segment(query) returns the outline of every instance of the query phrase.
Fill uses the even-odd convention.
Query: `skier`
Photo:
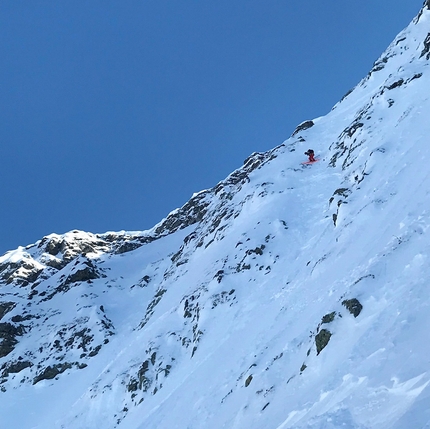
[[[316,161],[314,157],[314,155],[315,155],[313,150],[311,149],[307,149],[309,150],[304,153],[304,154],[308,156],[309,158],[309,162],[314,162]]]

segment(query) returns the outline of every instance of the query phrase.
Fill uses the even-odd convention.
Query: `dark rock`
[[[67,265],[67,261],[63,261],[58,259],[51,259],[44,261],[44,264],[49,267],[59,270],[63,268]]]
[[[363,307],[361,303],[355,298],[351,299],[342,301],[342,305],[343,305],[347,308],[350,313],[354,315],[355,319],[361,312]]]
[[[216,294],[212,296],[212,309],[221,304],[223,304],[231,302],[236,300],[236,298],[234,295],[235,290],[231,289],[229,292],[225,291],[223,291],[220,293]]]
[[[72,364],[68,363],[61,363],[63,364],[58,364],[51,366],[46,367],[43,371],[36,376],[33,381],[33,385],[44,379],[48,380],[54,378],[68,369],[72,368]]]
[[[371,74],[373,73],[381,70],[384,69],[385,65],[388,61],[388,57],[383,57],[375,62],[369,74]]]
[[[45,253],[62,259],[61,263],[64,266],[78,255],[84,255],[88,253],[93,253],[99,250],[108,251],[109,247],[106,241],[99,236],[97,236],[97,241],[94,236],[90,236],[87,238],[82,238],[81,231],[74,230],[70,232],[67,238],[59,236],[44,237],[37,246]],[[55,267],[56,262],[51,260],[47,264]],[[118,240],[118,234],[114,237]]]
[[[147,360],[142,363],[142,364],[138,372],[138,378],[139,382],[138,386],[140,390],[144,390],[145,391],[150,387],[151,383],[150,379],[145,375],[147,372],[149,368],[149,361]]]
[[[414,21],[415,24],[419,22],[423,14],[425,9],[430,9],[430,0],[425,0],[422,8]]]
[[[93,263],[89,260],[84,262],[85,267],[76,271],[68,276],[64,284],[67,285],[71,283],[87,281],[97,279],[101,277],[101,275],[98,271]]]
[[[24,331],[23,327],[20,325],[16,326],[12,324],[8,323],[0,323],[0,358],[5,356],[9,354],[13,350],[15,346],[18,342],[16,337],[23,335]]]
[[[68,292],[74,285],[75,283],[87,281],[87,282],[107,276],[98,270],[91,260],[84,258],[85,259],[81,265],[78,264],[83,259],[79,259],[74,263],[79,266],[75,270],[75,271],[68,275],[63,282],[58,285],[55,290],[45,297],[42,301],[48,301],[53,298],[56,294],[61,292],[64,293]],[[63,280],[65,276],[61,276],[59,280]],[[38,293],[34,291],[33,293]]]
[[[364,126],[364,124],[360,122],[355,122],[350,126],[346,128],[345,129],[342,133],[342,135],[346,135],[350,138],[353,136],[358,129]]]
[[[252,251],[258,255],[263,255],[263,251],[265,247],[265,245],[261,245],[261,247],[257,247]]]
[[[153,313],[155,309],[155,308],[162,298],[164,294],[167,290],[165,289],[160,288],[154,296],[154,297],[150,303],[148,304],[144,319],[143,320],[140,324],[139,327],[141,329],[144,327]]]
[[[418,73],[416,74],[411,78],[410,78],[408,82],[409,82],[416,79],[421,78],[423,74],[422,73]]]
[[[353,91],[354,89],[353,88],[349,90],[348,89],[347,93],[344,94],[340,100],[340,102],[341,102],[349,96],[347,95],[350,95]]]
[[[253,378],[252,374],[251,376],[250,374],[245,381],[245,387],[248,387],[250,384]]]
[[[161,369],[161,371],[165,372],[164,373],[164,376],[167,377],[170,373],[172,366],[170,365],[166,365],[166,367]]]
[[[333,195],[339,195],[345,197],[346,199],[351,192],[348,188],[339,188],[334,191]]]
[[[423,43],[424,45],[424,47],[421,53],[420,58],[424,56],[425,54],[427,60],[430,59],[430,34],[429,32],[426,38]],[[428,4],[430,0],[428,0],[427,2]],[[429,5],[428,8],[430,9]]]
[[[260,153],[256,152],[252,154],[244,161],[244,165],[243,169],[237,170],[227,178],[227,181],[223,182],[227,185],[242,183],[245,183],[245,181],[249,181],[248,176],[250,173],[260,167],[264,162],[275,158],[275,155],[270,151],[266,153]]]
[[[0,280],[4,280],[6,284],[11,284],[13,281],[16,284],[24,287],[31,283],[35,281],[43,271],[42,269],[38,269],[33,265],[26,260],[22,260],[16,263],[7,263],[0,266]],[[22,271],[19,269],[23,269]]]
[[[16,315],[11,318],[11,321],[15,323],[19,323],[25,321],[35,318],[37,319],[41,317],[40,316],[28,314],[24,315],[26,316],[20,315]]]
[[[97,355],[100,350],[102,346],[100,345],[99,345],[93,349],[88,355],[89,357],[93,357]]]
[[[25,276],[25,280],[29,283],[34,283],[38,278],[43,271],[42,269],[40,270],[33,269],[32,271]]]
[[[4,315],[11,311],[16,305],[16,303],[14,302],[0,302],[0,321],[4,316]]]
[[[406,40],[406,37],[403,37],[399,39],[396,41],[396,46],[403,41]]]
[[[331,204],[334,200],[336,195],[339,196],[346,198],[351,194],[351,191],[347,188],[339,188],[334,191],[333,195],[329,200],[329,204]],[[342,199],[338,201],[338,205],[339,207],[342,202]]]
[[[220,283],[224,276],[224,270],[219,270],[215,275],[214,277],[218,282],[219,283]]]
[[[210,190],[203,191],[195,195],[184,205],[170,214],[155,228],[153,240],[200,222],[203,221],[209,209],[210,202],[213,201],[213,195],[218,196],[221,204],[224,204],[232,199],[235,193],[240,190],[242,184],[249,182],[249,174],[266,163],[276,158],[276,152],[282,145],[274,149],[265,153],[254,153],[244,161],[244,166],[230,174],[225,180],[219,183]],[[232,210],[218,210],[219,215],[209,220],[213,223],[207,229],[208,234],[212,232],[220,225],[221,221],[229,218],[234,214]],[[184,240],[186,245],[191,240],[197,238],[194,233]],[[201,240],[195,245],[199,247],[203,244]]]
[[[236,267],[236,271],[239,272],[246,270],[250,270],[251,269],[251,265],[249,264],[244,264],[240,265],[240,264]]]
[[[191,318],[192,316],[192,314],[188,307],[189,306],[189,302],[188,299],[186,299],[184,305],[184,316],[182,317],[187,318]]]
[[[182,207],[171,214],[156,228],[155,233],[158,236],[162,236],[194,224],[202,220],[204,216],[207,212],[207,208],[209,204],[209,200],[206,198],[208,191],[200,193],[193,197]]]
[[[182,245],[180,249],[179,250],[179,251],[172,255],[171,260],[173,263],[177,262],[181,255],[183,250],[183,246]]]
[[[335,213],[333,213],[332,216],[333,221],[334,225],[335,227],[337,223],[337,219],[338,215]]]
[[[297,126],[295,130],[292,135],[293,136],[294,136],[300,132],[310,128],[314,126],[314,122],[310,120],[307,120]]]
[[[0,274],[3,274],[3,272],[9,269],[9,264],[7,261],[6,263],[0,264]],[[0,277],[1,279],[2,277],[2,276]]]
[[[49,254],[53,256],[56,256],[60,251],[62,244],[62,240],[60,240],[56,238],[52,238],[44,237],[41,241],[38,247],[41,248],[44,246],[44,251]]]
[[[33,364],[29,361],[28,361],[19,360],[14,362],[8,363],[4,370],[3,369],[2,376],[6,378],[9,374],[14,373],[18,373],[26,368],[33,366]]]
[[[385,87],[386,89],[391,90],[395,88],[400,87],[402,84],[403,86],[404,80],[402,79],[400,79],[390,85]]]
[[[75,332],[68,338],[68,340],[64,342],[64,346],[69,347],[75,347],[78,349],[82,349],[86,353],[88,347],[92,342],[94,338],[89,328],[85,328]],[[62,332],[66,332],[66,328],[63,328]],[[58,332],[61,338],[61,331]]]
[[[121,244],[115,251],[116,254],[121,254],[132,251],[142,246],[144,244],[139,242],[133,241],[129,241]]]
[[[127,252],[132,251],[140,247],[145,244],[153,242],[158,237],[150,236],[151,235],[139,236],[127,235],[111,233],[112,234],[105,234],[96,236],[102,239],[101,243],[104,247],[107,243],[111,243],[114,254],[122,254]]]
[[[300,372],[303,372],[307,367],[308,366],[303,363],[300,369]]]
[[[134,378],[132,378],[127,385],[127,391],[130,392],[134,392],[138,390],[138,380],[137,380]]]
[[[324,316],[323,317],[321,323],[324,324],[330,323],[335,319],[336,313],[337,312],[334,312],[327,314]]]
[[[315,337],[316,348],[317,350],[317,355],[326,347],[331,337],[331,332],[326,329],[322,329]]]

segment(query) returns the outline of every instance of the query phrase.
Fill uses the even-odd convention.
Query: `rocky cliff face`
[[[241,167],[213,188],[197,194],[149,231],[94,234],[78,231],[46,237],[32,245],[12,251],[0,257],[0,367],[1,413],[8,428],[80,428],[116,427],[128,429],[224,427],[323,428],[403,428],[413,415],[415,427],[422,427],[430,418],[425,404],[429,394],[428,351],[422,340],[428,322],[426,292],[428,281],[427,259],[430,255],[427,237],[430,220],[426,195],[430,194],[428,175],[422,164],[427,155],[430,75],[429,70],[430,7],[427,1],[414,21],[400,33],[364,79],[337,104],[327,116],[300,124],[289,139],[268,153],[253,153]],[[320,161],[310,167],[300,164],[309,146],[316,151]]]
[[[192,197],[185,205],[170,214],[150,231],[133,233],[110,233],[98,235],[75,230],[63,236],[53,234],[34,244],[5,255],[0,262],[0,279],[2,287],[2,297],[15,297],[9,301],[0,302],[0,319],[9,320],[0,324],[0,357],[7,357],[0,368],[2,391],[6,390],[7,382],[11,374],[17,374],[27,368],[26,375],[22,380],[35,384],[44,379],[51,379],[70,368],[85,369],[88,360],[96,355],[114,333],[115,329],[111,321],[104,311],[103,305],[76,304],[81,316],[55,327],[56,333],[49,331],[49,340],[38,343],[36,350],[25,350],[25,358],[15,349],[20,341],[40,330],[58,316],[58,308],[48,308],[50,304],[59,300],[74,288],[80,290],[88,288],[97,280],[107,279],[103,283],[109,286],[108,270],[101,265],[105,260],[133,251],[167,235],[194,226],[193,232],[187,235],[182,244],[171,258],[171,272],[177,266],[186,263],[186,247],[194,249],[203,246],[207,234],[219,235],[228,219],[239,216],[240,208],[230,203],[234,195],[240,191],[243,185],[249,182],[249,174],[275,157],[279,148],[267,153],[251,155],[240,168],[211,190],[201,192]],[[151,278],[146,275],[138,279],[130,288],[146,286]],[[157,291],[152,302],[156,302],[161,293]],[[88,325],[96,322],[96,329]],[[148,312],[143,321],[149,318]]]

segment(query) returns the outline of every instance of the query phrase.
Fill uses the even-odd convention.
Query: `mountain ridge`
[[[427,0],[417,17],[403,30],[375,63],[370,73],[325,116],[301,123],[286,142],[268,152],[252,154],[241,167],[213,188],[199,192],[149,231],[94,234],[78,231],[46,237],[34,244],[0,256],[0,392],[4,397],[1,407],[8,428],[74,428],[117,427],[126,429],[222,427],[325,428],[401,428],[413,421],[415,427],[425,427],[430,417],[424,402],[430,397],[427,349],[418,339],[425,337],[426,315],[426,260],[430,253],[425,239],[430,222],[426,200],[415,197],[410,188],[424,196],[429,194],[428,174],[420,168],[426,149],[429,71],[430,4]],[[302,152],[310,146],[321,156],[320,164],[301,167]],[[28,415],[18,415],[23,400],[29,410]]]

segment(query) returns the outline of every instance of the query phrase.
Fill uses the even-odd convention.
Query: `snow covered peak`
[[[404,81],[415,77],[415,70],[428,67],[428,61],[430,58],[430,9],[426,3],[423,8],[417,16],[404,30],[400,32],[387,49],[374,64],[370,72],[357,86],[354,90],[357,93],[364,93],[363,96],[369,96],[372,92],[379,91],[384,87],[390,88],[393,85],[399,85],[400,80]],[[348,97],[352,90],[342,99],[342,101]]]
[[[425,164],[428,149],[430,98],[430,10],[428,0],[419,15],[393,42],[366,77],[326,116],[301,123],[289,139],[269,152],[252,154],[241,167],[213,188],[198,193],[149,231],[96,234],[73,231],[62,236],[53,234],[26,248],[20,248],[0,257],[0,411],[4,427],[26,429],[65,428],[69,429],[226,428],[318,428],[383,429],[424,428],[430,419],[428,404],[430,379],[427,338],[430,241],[430,182]],[[318,163],[302,165],[307,148],[315,151]]]

